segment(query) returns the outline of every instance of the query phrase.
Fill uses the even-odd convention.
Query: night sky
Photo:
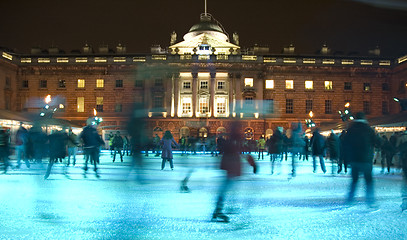
[[[373,49],[379,44],[383,56],[401,56],[407,54],[407,1],[399,0],[360,0],[356,1],[344,0],[244,0],[208,0],[208,10],[223,26],[231,36],[233,32],[239,33],[240,45],[244,48],[257,44],[270,47],[271,53],[281,53],[282,49],[291,43],[295,45],[297,54],[315,54],[325,42],[331,48],[333,53],[348,55],[367,55],[369,49]],[[38,1],[26,0],[0,0],[0,46],[8,48],[20,53],[28,53],[31,47],[40,47],[46,49],[52,46],[58,47],[68,53],[81,47],[86,43],[96,48],[101,44],[108,44],[111,49],[119,43],[126,45],[128,53],[148,53],[152,44],[159,44],[164,47],[169,45],[170,35],[173,30],[177,32],[179,42],[191,26],[199,22],[200,13],[204,12],[204,0],[79,0],[42,0]],[[374,2],[369,5],[363,2]]]

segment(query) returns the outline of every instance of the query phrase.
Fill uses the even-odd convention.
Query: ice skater
[[[239,122],[231,122],[230,136],[225,142],[224,149],[224,153],[221,160],[220,169],[225,170],[226,174],[221,184],[218,195],[215,209],[213,213],[211,221],[218,221],[229,222],[229,217],[225,215],[222,211],[223,209],[225,196],[227,192],[231,187],[236,180],[242,173],[242,164],[241,160],[240,155],[242,151],[242,139],[240,126]],[[253,168],[253,172],[256,173],[257,169],[253,158],[251,155],[247,155],[247,160]]]
[[[169,130],[167,130],[164,134],[164,135],[161,141],[160,142],[162,146],[162,151],[161,155],[162,159],[161,170],[164,170],[166,161],[169,161],[171,169],[172,170],[174,169],[173,160],[172,146],[174,145],[177,148],[179,148],[179,146],[174,139],[173,136]]]

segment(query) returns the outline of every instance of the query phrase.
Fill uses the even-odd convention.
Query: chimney
[[[93,50],[91,46],[87,44],[85,44],[85,45],[82,49],[82,53],[86,54],[90,54],[93,53]]]
[[[293,54],[295,51],[295,46],[291,43],[289,46],[284,48],[283,53],[288,54]]]
[[[321,54],[326,55],[330,53],[331,51],[330,47],[329,49],[328,46],[325,44],[324,43],[322,47],[321,48],[321,52],[320,50]]]
[[[123,46],[120,42],[116,47],[116,53],[123,54],[121,53],[126,53],[126,46]]]
[[[42,52],[41,48],[37,47],[32,47],[31,50],[31,54],[41,54]]]
[[[109,51],[108,45],[100,45],[99,48],[99,53],[108,53]]]

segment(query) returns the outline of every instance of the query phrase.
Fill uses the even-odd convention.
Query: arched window
[[[207,138],[208,136],[208,130],[204,127],[203,127],[199,129],[199,138]]]
[[[180,137],[188,137],[190,133],[190,129],[187,127],[182,127],[180,130]]]
[[[244,132],[245,139],[249,140],[253,140],[254,136],[254,130],[251,128],[249,127],[245,129]]]

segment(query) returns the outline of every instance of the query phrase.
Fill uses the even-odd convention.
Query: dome
[[[200,18],[200,22],[192,26],[189,31],[185,36],[184,34],[184,40],[187,40],[204,33],[208,34],[221,39],[228,42],[229,40],[228,34],[226,32],[220,24],[219,22],[214,19],[213,18],[210,14],[206,13],[207,14],[201,14]]]
[[[210,31],[215,31],[219,32],[224,33],[224,32],[220,26],[215,23],[212,22],[202,21],[199,23],[194,25],[190,28],[189,32],[193,32]]]

